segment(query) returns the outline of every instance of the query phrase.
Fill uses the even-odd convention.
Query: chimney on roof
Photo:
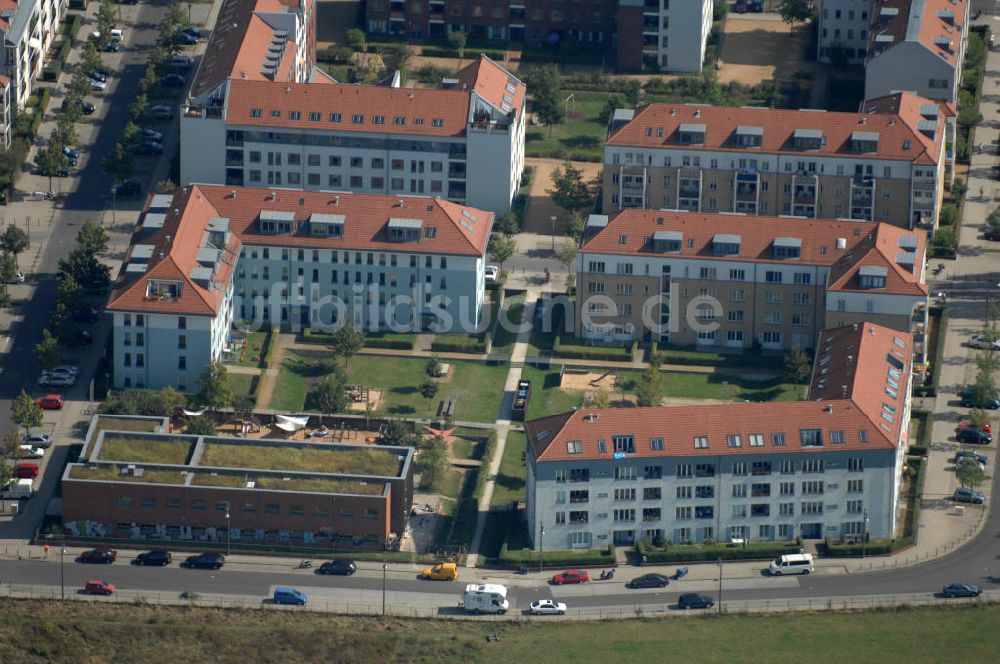
[[[828,413],[832,413],[833,411],[833,405],[831,404],[827,404],[824,408],[824,412]]]
[[[869,330],[870,334],[874,336],[876,333],[876,331],[874,327],[870,327]]]
[[[270,191],[268,196],[268,200],[273,201],[277,200],[277,196],[276,192],[272,191]]]
[[[245,80],[248,79],[248,75],[246,71],[241,71],[241,78]]]
[[[861,126],[866,125],[866,119],[865,117],[861,117],[859,123]]]
[[[701,116],[701,111],[700,109],[696,109],[694,113],[694,117],[696,118],[700,118]]]
[[[404,206],[404,200],[402,199],[398,199],[396,207],[403,208]]]
[[[858,328],[858,324],[856,323],[855,322],[852,326],[853,330],[855,330],[855,332]]]
[[[895,124],[895,118],[892,116],[890,116],[888,124],[890,125],[888,126],[894,126]]]
[[[847,363],[849,364],[853,363],[854,360],[854,356],[852,355],[848,355],[847,358]]]
[[[672,117],[676,116],[676,109],[672,108],[671,107],[670,114]]]
[[[334,196],[333,201],[332,199],[332,204],[336,206],[337,205],[339,205],[339,196]]]
[[[230,198],[235,199],[237,198],[237,192],[235,189],[231,191],[231,193]]]
[[[285,91],[286,93],[290,93],[291,92],[291,88],[290,86],[286,86]]]

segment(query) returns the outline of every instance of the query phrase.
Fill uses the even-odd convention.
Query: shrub
[[[669,545],[665,548],[656,548],[648,539],[637,543],[636,550],[646,564],[705,561],[728,560],[766,560],[791,553],[797,553],[801,546],[796,542],[752,542],[744,547],[737,547],[719,543],[690,544],[686,545]]]
[[[603,549],[571,550],[561,550],[543,551],[542,560],[546,567],[609,566],[615,564],[615,554],[610,546]],[[532,550],[520,550],[512,551],[508,550],[506,541],[501,547],[497,561],[498,567],[509,568],[516,568],[527,565],[537,565],[539,561],[539,552]]]
[[[958,207],[953,203],[943,203],[939,217],[939,222],[941,226],[951,226],[955,224],[959,215]]]
[[[86,10],[86,0],[69,0],[69,9]]]
[[[475,337],[464,335],[441,335],[435,338],[431,345],[431,350],[435,352],[478,353],[485,353],[489,340],[488,332],[485,340],[481,341]]]

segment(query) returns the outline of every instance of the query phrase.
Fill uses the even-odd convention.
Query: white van
[[[784,555],[772,561],[769,566],[769,571],[772,576],[780,576],[784,574],[800,574],[807,575],[814,571],[813,558],[812,554],[792,554],[788,555]]]
[[[460,607],[471,613],[485,613],[504,614],[509,608],[509,602],[506,597],[508,592],[505,586],[497,584],[470,584],[466,587]]]

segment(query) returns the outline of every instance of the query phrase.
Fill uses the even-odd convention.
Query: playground
[[[604,391],[611,392],[618,387],[618,376],[615,370],[599,372],[586,369],[564,368],[561,372],[559,385],[560,389],[591,391]]]

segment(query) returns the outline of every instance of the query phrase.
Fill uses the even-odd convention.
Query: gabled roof
[[[708,457],[774,454],[807,454],[819,452],[890,450],[907,434],[901,430],[910,360],[910,335],[868,323],[821,332],[822,357],[832,357],[823,364],[841,372],[834,375],[818,373],[819,360],[809,401],[630,408],[581,409],[530,421],[525,424],[529,452],[536,461],[615,460],[615,436],[631,436],[635,451],[618,458]],[[803,444],[803,430],[819,429],[821,445]],[[900,384],[896,399],[885,392],[889,378]],[[704,439],[696,448],[695,437]],[[900,372],[897,379],[888,369]],[[892,414],[892,423],[882,415]],[[824,388],[817,387],[824,377]],[[834,376],[839,382],[832,388]]]
[[[469,93],[460,89],[391,88],[382,86],[362,85],[295,83],[280,84],[269,81],[231,80],[225,119],[229,125],[292,128],[325,131],[456,137],[464,135],[469,111]]]
[[[958,54],[962,46],[963,25],[966,21],[968,10],[967,0],[885,0],[875,4],[872,10],[867,62],[877,58],[902,43],[917,43],[953,66],[957,66]]]
[[[524,104],[527,89],[523,82],[484,54],[480,54],[480,58],[455,73],[455,78],[468,89],[472,90],[499,112],[508,115],[516,116]]]
[[[240,251],[241,243],[235,235],[231,235],[225,247],[216,247],[223,252],[217,263],[213,281],[215,285],[211,289],[192,278],[192,273],[200,267],[198,252],[203,248],[210,221],[218,216],[215,210],[204,198],[193,196],[190,189],[177,190],[167,208],[150,212],[155,197],[149,199],[135,232],[120,276],[106,308],[112,311],[135,311],[213,316],[217,314],[224,300],[225,292],[232,278],[233,270]],[[148,293],[149,281],[177,281],[181,286],[178,296],[169,298],[151,297]],[[145,224],[150,214],[163,215],[162,224]],[[128,271],[130,265],[145,265],[145,270],[136,274]],[[141,259],[137,246],[143,246]]]
[[[929,291],[923,277],[926,237],[923,233],[909,231],[886,224],[877,224],[876,228],[868,233],[837,260],[831,268],[828,291],[860,291],[876,293],[889,293],[926,296]],[[882,268],[886,274],[886,287],[882,289],[863,289],[860,283],[860,273],[867,268]]]
[[[747,107],[722,107],[703,105],[656,103],[637,109],[633,119],[615,126],[606,141],[607,146],[738,152],[752,156],[756,154],[793,154],[805,159],[810,155],[847,157],[855,159],[892,159],[924,164],[936,164],[940,154],[940,143],[943,139],[945,118],[940,113],[934,120],[936,134],[935,147],[929,147],[909,114],[856,113]],[[852,139],[858,131],[878,134],[877,151],[872,153],[855,152]],[[743,147],[734,140],[740,127],[762,130],[759,147]],[[681,143],[682,125],[704,125],[704,135],[695,143]],[[796,147],[796,131],[820,139],[812,148]],[[934,103],[909,93],[904,94],[914,97],[917,105]]]

